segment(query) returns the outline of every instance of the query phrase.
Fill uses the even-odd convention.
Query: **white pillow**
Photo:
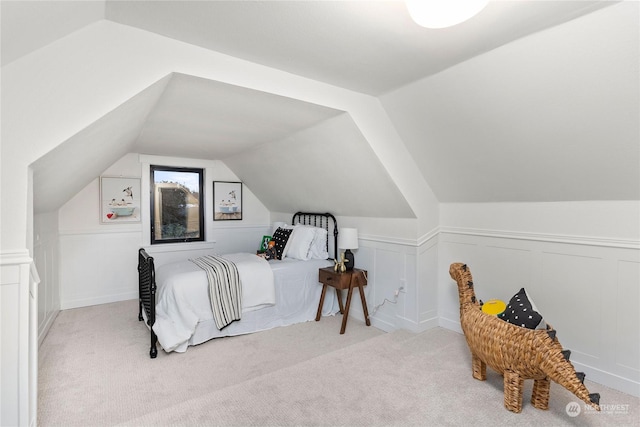
[[[329,255],[327,248],[327,239],[328,233],[326,229],[320,227],[316,227],[311,225],[304,225],[298,223],[295,227],[303,227],[314,230],[315,234],[314,238],[311,244],[309,252],[309,259],[328,259]]]
[[[295,226],[287,243],[287,246],[283,252],[283,258],[287,257],[306,261],[310,259],[310,255],[309,254],[312,242],[317,232],[311,228],[300,226]]]
[[[312,243],[310,250],[310,259],[328,259],[329,256],[327,248],[327,236],[328,234],[326,229],[317,227],[313,227],[315,228],[315,237]]]

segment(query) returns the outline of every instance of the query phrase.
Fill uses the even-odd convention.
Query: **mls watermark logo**
[[[625,415],[629,414],[629,404],[599,404],[600,412],[588,405],[584,405],[584,412],[587,416],[590,415],[602,415],[606,414],[611,415]],[[565,410],[569,417],[576,417],[582,413],[583,409],[580,404],[576,402],[571,402],[566,405]]]
[[[566,406],[565,410],[568,416],[573,417],[574,417],[578,416],[581,412],[581,408],[579,404],[575,402],[571,402],[566,405]]]
[[[616,415],[627,415],[629,412],[629,404],[602,404],[598,406],[600,407],[600,413],[593,408],[589,406],[585,405],[585,414],[598,414],[603,415],[601,414]]]

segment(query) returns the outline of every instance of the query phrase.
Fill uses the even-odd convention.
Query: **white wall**
[[[182,259],[214,251],[220,253],[257,250],[261,238],[269,228],[269,212],[247,187],[243,185],[243,221],[213,221],[212,200],[212,184],[213,180],[240,181],[222,162],[142,155],[131,153],[122,158],[102,173],[103,176],[141,177],[142,206],[149,206],[149,164],[182,167],[199,167],[205,169],[205,241],[186,244],[162,244],[150,246],[149,211],[143,208],[141,223],[100,224],[99,177],[81,191],[59,210],[59,223],[60,307],[64,309],[138,298],[137,277],[137,252],[140,247],[147,247],[149,252],[155,257],[157,266],[175,259]]]
[[[99,176],[59,209],[59,230],[60,302],[61,308],[65,309],[137,298],[137,274],[136,251],[142,241],[141,224],[101,224]],[[141,177],[140,166],[136,155],[126,155],[101,174],[108,176]]]

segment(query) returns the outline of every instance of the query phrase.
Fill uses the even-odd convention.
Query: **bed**
[[[209,285],[206,272],[190,259],[171,263],[156,268],[153,259],[143,247],[138,250],[139,292],[139,320],[145,322],[150,331],[150,358],[157,358],[157,342],[167,352],[185,352],[189,346],[201,344],[214,338],[247,334],[287,325],[315,320],[322,289],[318,281],[318,269],[332,265],[336,254],[338,229],[335,217],[329,213],[316,213],[298,212],[292,216],[291,226],[283,227],[291,233],[281,250],[285,256],[280,260],[266,260],[254,254],[242,253],[220,255],[236,267],[242,283],[242,305],[240,318],[221,328],[214,315],[209,296]],[[325,298],[322,315],[332,315],[339,312],[336,298]],[[306,257],[299,248],[310,248]],[[308,246],[310,236],[316,236]]]

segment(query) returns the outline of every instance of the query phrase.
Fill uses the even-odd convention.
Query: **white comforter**
[[[156,269],[157,292],[156,297],[156,319],[153,329],[158,337],[158,341],[166,351],[172,351],[187,342],[193,334],[199,322],[213,319],[209,297],[208,283],[205,271],[190,261],[186,260],[161,266]],[[224,257],[236,264],[242,285],[242,313],[248,312],[275,304],[275,289],[272,269],[266,260],[250,253],[225,254]]]

